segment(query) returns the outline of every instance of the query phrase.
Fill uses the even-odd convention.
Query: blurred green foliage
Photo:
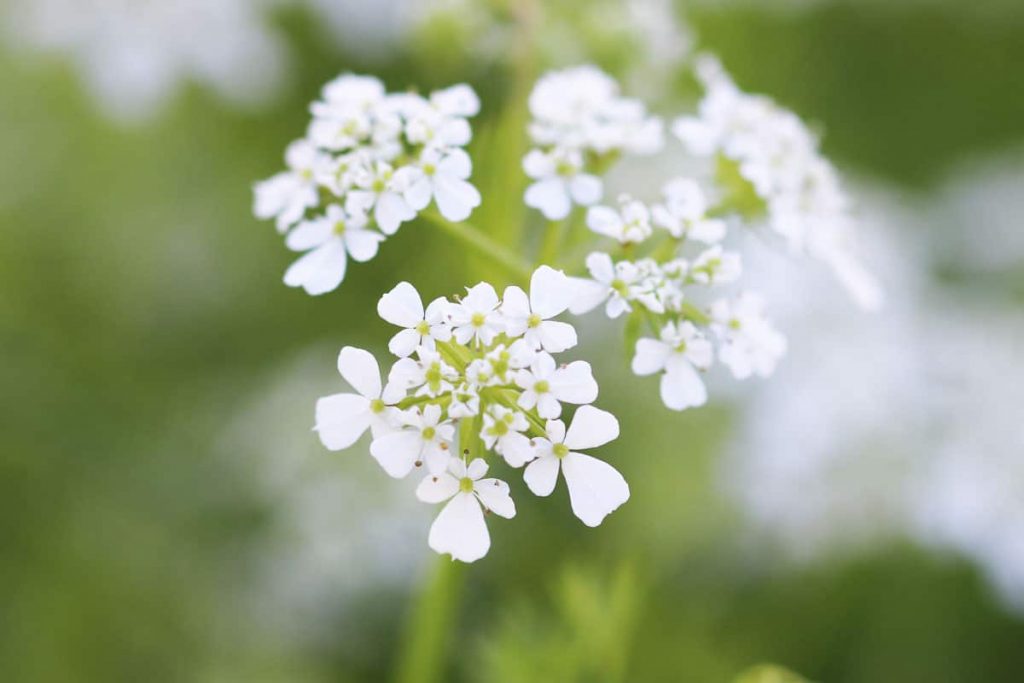
[[[7,681],[378,681],[394,672],[416,584],[401,590],[369,587],[312,638],[252,616],[252,567],[280,510],[247,472],[219,451],[223,426],[291,359],[312,349],[324,374],[307,399],[335,390],[334,353],[343,343],[379,348],[389,331],[370,314],[377,296],[403,277],[433,295],[454,292],[480,269],[419,225],[406,227],[371,266],[352,268],[341,292],[316,300],[282,286],[279,277],[290,258],[271,228],[250,218],[250,183],[277,170],[284,145],[304,129],[307,103],[326,79],[345,69],[373,70],[394,88],[439,86],[457,78],[472,81],[486,103],[475,144],[476,177],[486,196],[517,197],[524,111],[505,107],[524,80],[500,62],[467,57],[459,29],[428,35],[386,64],[368,64],[322,36],[309,16],[293,11],[280,16],[296,54],[288,96],[258,115],[233,112],[202,91],[190,90],[156,122],[123,129],[101,119],[65,64],[0,54],[0,378],[0,679]],[[774,661],[819,681],[1015,681],[1024,665],[1024,622],[998,607],[973,569],[905,547],[888,547],[860,561],[834,561],[774,576],[734,543],[735,520],[712,486],[718,446],[731,420],[721,407],[676,417],[662,410],[650,388],[623,368],[618,344],[595,338],[580,354],[601,359],[602,405],[621,415],[623,438],[605,451],[630,480],[634,498],[598,530],[585,529],[569,515],[563,490],[546,500],[523,497],[515,524],[493,524],[494,548],[487,560],[470,568],[458,598],[446,681],[727,681],[757,662]],[[964,156],[1019,142],[1024,135],[1024,22],[1019,4],[967,17],[955,3],[824,3],[802,12],[700,7],[691,13],[703,46],[719,51],[742,85],[768,93],[824,126],[826,150],[861,172],[920,188]],[[513,242],[524,224],[519,201],[485,202],[474,221]],[[608,68],[627,58],[613,39],[596,57]],[[305,434],[310,423],[283,421],[266,429]],[[761,670],[743,681],[787,680]]]

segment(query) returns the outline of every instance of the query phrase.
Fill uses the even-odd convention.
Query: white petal
[[[333,227],[329,221],[321,219],[302,223],[289,233],[286,239],[286,246],[293,251],[307,251],[321,245],[333,236]]]
[[[529,300],[525,292],[518,286],[513,285],[506,288],[503,295],[502,304],[502,313],[510,318],[523,319],[525,325],[525,320],[531,313]],[[518,336],[514,332],[512,336]]]
[[[574,327],[570,324],[558,321],[552,321],[548,320],[541,323],[539,329],[542,348],[550,353],[559,353],[573,347],[577,344],[577,335]]]
[[[370,260],[377,254],[379,245],[384,239],[383,235],[369,230],[350,230],[344,236],[345,245],[349,253],[356,262],[365,262]]]
[[[486,461],[481,458],[476,458],[468,464],[465,475],[474,480],[482,478],[486,473],[488,469]]]
[[[597,206],[589,209],[587,213],[586,220],[587,227],[592,231],[596,233],[616,238],[621,236],[623,229],[623,222],[621,217],[617,211],[606,206]]]
[[[380,230],[388,235],[394,234],[402,222],[410,220],[415,217],[416,212],[411,208],[401,196],[393,192],[385,192],[378,197],[374,212],[374,217]]]
[[[393,289],[382,296],[377,305],[377,312],[380,317],[391,324],[407,328],[415,327],[418,323],[424,319],[424,310],[420,296],[414,286],[404,281],[397,284]]]
[[[490,478],[477,481],[474,490],[481,503],[491,512],[507,519],[513,518],[516,513],[515,505],[509,494],[509,487],[507,483],[498,479]]]
[[[428,470],[432,474],[440,474],[446,471],[448,468],[449,461],[452,457],[448,449],[442,447],[438,444],[427,444],[423,452],[422,456]]]
[[[707,393],[706,388],[699,374],[685,359],[676,356],[669,359],[666,371],[661,380],[660,391],[663,402],[671,409],[680,411],[692,407],[697,407],[705,404],[707,400]]]
[[[569,278],[574,290],[574,297],[569,307],[569,311],[575,315],[581,315],[589,312],[605,301],[609,295],[609,289],[607,285],[586,278]]]
[[[535,457],[535,450],[531,444],[531,440],[522,434],[514,433],[510,433],[502,440],[501,455],[510,466],[517,468],[530,461]]]
[[[371,424],[371,414],[368,399],[354,394],[336,394],[319,399],[316,404],[316,430],[324,446],[333,451],[347,448],[357,441]]]
[[[472,163],[468,154],[463,149],[455,149],[450,152],[438,163],[437,168],[438,175],[443,176],[449,176],[453,178],[464,180],[470,177],[472,169]]]
[[[481,196],[478,190],[469,182],[452,177],[439,175],[435,182],[435,199],[437,203],[438,209],[443,216],[450,221],[462,221],[468,218],[474,208],[481,204]]]
[[[593,402],[598,396],[598,386],[592,375],[590,363],[584,361],[575,361],[555,371],[550,380],[551,393],[560,401],[576,404],[584,404]]]
[[[403,329],[393,336],[388,345],[389,351],[396,356],[400,358],[405,358],[412,354],[420,344],[421,335],[414,329]]]
[[[563,474],[569,491],[571,506],[575,515],[588,526],[594,527],[600,524],[606,516],[627,501],[629,497],[629,487],[623,477],[615,468],[600,460],[581,453],[570,452],[562,461]]]
[[[539,396],[537,402],[537,411],[541,418],[550,419],[559,417],[561,413],[561,405],[557,399],[550,393],[546,393]]]
[[[586,206],[593,204],[600,200],[603,192],[602,181],[595,176],[588,174],[579,174],[570,182],[570,191],[574,201],[578,204]]]
[[[459,481],[455,478],[446,472],[436,475],[429,475],[424,478],[418,486],[416,490],[416,496],[420,501],[428,503],[439,503],[449,499],[459,492]]]
[[[381,382],[379,368],[375,357],[367,351],[346,345],[340,352],[337,363],[338,370],[344,379],[363,396],[369,399],[374,399],[379,397],[381,393]]]
[[[635,353],[631,366],[634,373],[640,376],[646,376],[663,370],[672,350],[668,345],[663,342],[649,338],[642,338],[637,341]]]
[[[418,211],[424,209],[429,203],[433,194],[433,186],[429,178],[425,175],[420,174],[408,186],[403,195],[406,201],[413,209]]]
[[[616,439],[619,435],[619,425],[615,416],[608,412],[589,405],[585,405],[576,410],[564,440],[565,445],[572,449],[586,449],[598,447]]]
[[[592,277],[597,281],[603,284],[608,285],[616,278],[615,267],[610,255],[604,252],[592,252],[586,258],[585,263]]]
[[[524,171],[528,177],[535,179],[539,179],[553,174],[555,169],[554,161],[550,156],[539,150],[533,149],[528,152],[524,157],[522,163]]]
[[[309,294],[318,295],[333,291],[343,281],[346,269],[347,257],[343,243],[339,240],[330,240],[328,243],[306,254],[291,265],[284,274],[284,284],[293,287],[301,286]]]
[[[547,496],[552,493],[556,484],[559,467],[559,459],[551,453],[538,458],[529,464],[524,471],[524,480],[531,491],[538,496]]]
[[[436,552],[450,554],[453,558],[465,562],[472,562],[483,557],[490,548],[490,540],[482,510],[475,496],[469,493],[457,493],[442,510],[431,526],[428,541],[430,547]]]
[[[564,218],[569,214],[571,203],[564,181],[558,178],[549,178],[530,185],[524,195],[524,201],[527,206],[540,210],[548,220],[559,220]]]
[[[402,429],[384,435],[373,440],[370,449],[371,454],[389,475],[396,478],[405,477],[413,468],[420,455],[422,440],[418,431],[407,429]]]
[[[575,295],[575,291],[567,276],[561,271],[542,265],[534,271],[531,277],[530,288],[530,309],[544,319],[552,318],[564,312],[572,301]]]

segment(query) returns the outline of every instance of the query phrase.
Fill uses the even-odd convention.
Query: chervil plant
[[[661,400],[674,411],[701,406],[709,400],[703,376],[719,362],[737,379],[771,375],[786,349],[786,340],[768,320],[764,298],[743,288],[743,263],[736,246],[746,232],[780,240],[792,253],[809,255],[831,266],[861,305],[878,305],[879,290],[852,253],[852,222],[833,167],[818,153],[817,141],[798,118],[766,98],[744,94],[713,60],[703,59],[697,69],[707,91],[696,115],[678,117],[670,129],[692,156],[708,160],[710,183],[686,176],[667,178],[654,196],[605,196],[606,173],[624,156],[657,154],[664,148],[664,123],[639,101],[621,96],[617,82],[595,67],[583,66],[543,75],[528,98],[530,148],[521,162],[527,180],[523,201],[547,221],[533,266],[522,256],[527,245],[503,245],[465,221],[483,199],[470,181],[472,162],[465,150],[480,103],[469,85],[457,85],[424,97],[409,93],[391,94],[373,77],[344,75],[325,86],[306,136],[288,147],[288,170],[255,186],[255,215],[274,220],[289,249],[306,252],[285,272],[284,283],[320,295],[339,287],[350,259],[365,263],[404,224],[421,217],[509,273],[510,282],[476,284],[457,296],[434,298],[426,305],[414,285],[401,281],[378,301],[378,315],[399,328],[387,345],[396,359],[383,378],[374,355],[346,345],[339,353],[338,371],[355,392],[322,397],[316,404],[316,430],[327,449],[347,449],[370,431],[370,454],[390,477],[419,476],[418,499],[441,507],[429,534],[429,547],[467,563],[482,558],[491,546],[484,512],[511,519],[517,513],[508,482],[485,476],[497,468],[520,471],[530,492],[547,497],[563,478],[575,516],[593,527],[629,499],[629,487],[616,468],[586,453],[619,437],[619,423],[612,414],[593,406],[599,391],[591,365],[582,359],[560,365],[555,356],[577,345],[575,327],[558,317],[601,309],[608,318],[623,319],[635,375],[659,375]]]

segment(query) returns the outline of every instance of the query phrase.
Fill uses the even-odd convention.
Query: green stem
[[[432,211],[426,211],[419,214],[436,227],[462,242],[466,246],[472,249],[475,253],[488,259],[496,265],[501,267],[524,283],[529,281],[532,271],[527,263],[506,247],[493,240],[481,231],[464,222],[456,223],[448,221],[439,214]]]
[[[457,562],[446,556],[439,556],[431,569],[427,582],[418,597],[409,619],[395,678],[396,683],[435,683],[446,680],[445,671],[454,623],[457,615],[465,568],[462,563]]]

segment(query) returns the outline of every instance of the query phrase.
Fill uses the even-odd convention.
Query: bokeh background
[[[794,0],[787,2],[447,2],[323,0],[4,0],[0,12],[0,677],[4,681],[418,681],[407,643],[417,624],[438,630],[440,681],[728,681],[758,662],[776,662],[818,681],[1019,681],[1024,670],[1024,211],[1024,5],[1014,0]],[[666,115],[692,107],[696,94],[686,61],[696,50],[713,50],[747,90],[768,93],[818,127],[858,206],[864,246],[889,293],[883,312],[863,315],[813,266],[766,254],[756,272],[790,341],[790,354],[771,381],[714,385],[711,406],[677,416],[661,407],[653,384],[630,376],[614,326],[584,318],[580,355],[595,363],[603,405],[621,417],[623,437],[603,452],[630,480],[633,499],[594,531],[569,516],[564,491],[546,500],[519,495],[516,521],[490,524],[495,546],[484,562],[442,573],[424,540],[433,511],[383,474],[360,447],[332,455],[311,433],[313,401],[342,387],[333,362],[345,343],[381,351],[390,331],[373,313],[376,298],[403,278],[434,297],[481,278],[480,265],[424,225],[407,225],[371,265],[352,268],[341,290],[316,300],[279,282],[290,255],[273,228],[250,217],[251,182],[277,172],[285,144],[302,133],[320,84],[346,69],[378,74],[394,89],[470,82],[485,101],[472,149],[485,202],[474,222],[486,227],[488,214],[534,220],[517,206],[522,127],[513,105],[529,77],[546,68],[593,60]],[[658,165],[619,169],[616,182],[643,193],[674,169],[671,155]]]

